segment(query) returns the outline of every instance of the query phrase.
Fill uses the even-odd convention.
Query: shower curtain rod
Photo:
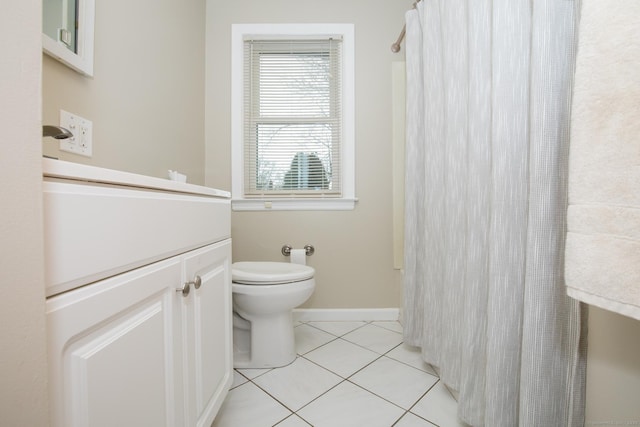
[[[402,29],[396,42],[391,45],[391,50],[394,54],[395,53],[399,52],[401,49],[401,43],[403,40],[405,36],[406,32],[406,24],[405,24]],[[417,0],[417,1],[413,3],[413,9],[415,9],[417,4],[422,0]]]

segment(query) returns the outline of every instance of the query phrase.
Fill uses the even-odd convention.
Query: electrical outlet
[[[66,128],[73,134],[72,138],[60,140],[60,150],[88,157],[92,157],[92,122],[75,114],[60,109],[60,126]]]

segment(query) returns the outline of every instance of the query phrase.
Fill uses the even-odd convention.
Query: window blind
[[[246,197],[340,197],[342,192],[341,159],[342,117],[341,37],[327,37],[320,39],[272,39],[266,40],[244,39],[244,192]]]

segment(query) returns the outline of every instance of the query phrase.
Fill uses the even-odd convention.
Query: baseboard
[[[396,308],[357,309],[303,309],[293,309],[293,317],[294,321],[306,322],[309,321],[399,321],[400,309]]]

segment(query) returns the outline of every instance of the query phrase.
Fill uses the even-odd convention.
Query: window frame
[[[355,208],[355,115],[354,111],[355,69],[354,24],[233,24],[232,29],[232,151],[232,209],[236,211],[293,210],[351,210]],[[290,38],[319,37],[317,36],[340,35],[342,39],[342,113],[341,166],[342,192],[341,196],[313,196],[287,197],[264,195],[260,197],[255,196],[245,197],[244,190],[244,62],[244,41],[246,37],[261,38]]]

